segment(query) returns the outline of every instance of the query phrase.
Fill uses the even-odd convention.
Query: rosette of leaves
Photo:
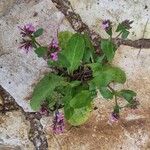
[[[100,45],[103,54],[101,55],[95,53],[95,49],[90,39],[87,34],[72,33],[67,31],[58,33],[59,45],[61,50],[58,54],[58,61],[53,61],[48,58],[48,65],[52,68],[53,72],[46,74],[35,87],[32,96],[31,102],[31,106],[35,111],[39,110],[42,104],[46,101],[49,109],[59,109],[61,106],[64,109],[65,117],[70,124],[76,126],[80,125],[86,122],[90,115],[93,108],[93,101],[97,94],[97,90],[99,90],[102,96],[106,99],[112,99],[118,97],[124,98],[128,103],[132,103],[133,100],[136,95],[132,90],[126,90],[116,91],[110,87],[110,83],[117,83],[124,84],[126,80],[125,72],[121,69],[110,64],[113,59],[117,48],[117,47],[110,38],[101,40]],[[41,46],[34,52],[38,51],[38,55],[42,56],[42,54],[48,49]],[[117,112],[120,108],[116,102],[117,108]],[[118,32],[123,28],[119,27]]]

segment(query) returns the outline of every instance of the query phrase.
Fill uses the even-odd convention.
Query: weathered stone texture
[[[53,135],[49,128],[52,123],[52,118],[45,118],[41,121],[46,131],[49,145],[49,150],[121,150],[150,150],[150,100],[149,102],[150,96],[150,49],[137,49],[125,46],[120,46],[116,54],[113,64],[122,68],[127,74],[127,81],[125,85],[116,86],[116,88],[128,88],[137,92],[137,99],[140,103],[139,109],[135,111],[125,110],[121,113],[121,119],[118,124],[110,125],[108,121],[114,102],[105,101],[100,95],[95,102],[95,105],[99,108],[93,112],[88,122],[84,125],[80,127],[74,127],[70,129],[68,125],[65,133],[61,135]],[[15,99],[18,104],[26,111],[32,111],[29,105],[29,99],[33,89],[33,85],[41,78],[43,74],[49,70],[45,61],[39,58],[32,51],[27,55],[19,50],[19,43],[21,40],[17,26],[27,23],[32,23],[38,27],[42,27],[46,30],[42,38],[38,39],[45,44],[49,44],[52,38],[56,33],[56,30],[59,25],[59,30],[72,30],[62,13],[58,11],[50,0],[22,0],[24,1],[18,0],[15,4],[15,0],[6,1],[2,0],[0,4],[0,83]],[[131,33],[130,38],[134,39],[145,38],[150,38],[150,17],[150,1],[146,0],[122,0],[118,1],[106,0],[70,0],[71,3],[75,11],[80,14],[83,21],[89,25],[90,29],[94,30],[104,37],[106,37],[106,35],[99,25],[103,19],[109,19],[113,21],[114,26],[119,22],[126,19],[134,20],[133,28]],[[11,112],[4,116],[0,117],[1,124],[0,127],[1,135],[0,139],[3,146],[8,145],[20,146],[24,150],[32,150],[33,146],[29,141],[27,137],[29,125],[25,120],[23,115],[19,112]],[[26,144],[26,142],[31,144]]]

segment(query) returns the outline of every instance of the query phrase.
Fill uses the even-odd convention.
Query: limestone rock
[[[6,0],[1,0],[0,3],[0,16],[1,16],[8,12],[11,7],[12,7],[16,0],[8,0],[10,1]]]
[[[2,115],[1,113],[0,120],[0,149],[3,150],[10,148],[9,150],[20,150],[18,149],[25,150],[34,150],[34,147],[30,140],[29,142],[28,135],[28,133],[30,128],[30,124],[25,119],[25,117],[21,112],[17,111],[12,111],[14,112],[9,112],[5,115]]]

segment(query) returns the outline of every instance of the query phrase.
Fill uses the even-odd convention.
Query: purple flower
[[[55,115],[53,122],[52,129],[53,127],[53,132],[57,134],[63,133],[64,131],[64,115],[58,111],[57,112],[56,110]]]
[[[133,22],[134,21],[126,20],[121,23],[124,27],[124,28],[129,30],[129,29],[133,28],[130,26]]]
[[[27,54],[31,49],[32,51],[33,45],[31,40],[29,40],[21,39],[24,41],[20,42],[21,46],[19,48],[23,49]]]
[[[111,29],[111,24],[110,20],[104,20],[102,23],[102,27],[105,31],[109,31],[107,30]]]
[[[21,29],[20,35],[21,33],[22,37],[30,36],[31,34],[35,32],[35,27],[31,24],[27,24],[22,27],[19,27],[20,31]]]
[[[119,118],[119,114],[114,112],[112,112],[110,116],[110,119],[109,120],[111,123],[118,122]]]
[[[41,107],[40,111],[39,112],[41,115],[48,116],[49,112],[47,108],[45,107]]]
[[[53,38],[52,41],[51,46],[54,48],[58,48],[59,47],[58,43],[58,39],[57,38]]]
[[[58,52],[54,52],[50,54],[50,56],[53,61],[57,61],[58,59]]]

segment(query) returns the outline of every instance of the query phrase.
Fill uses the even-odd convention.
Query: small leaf
[[[73,33],[72,33],[68,31],[62,31],[64,32],[59,32],[58,36],[59,44],[62,50],[64,50],[65,49],[68,42],[71,37],[72,37]]]
[[[82,60],[84,52],[85,46],[85,44],[83,36],[80,34],[77,33],[73,35],[69,40],[66,46],[66,48],[63,52],[64,56],[67,58],[70,63],[70,66],[68,70],[70,72],[72,72],[78,68]]]
[[[69,123],[74,126],[78,126],[83,124],[87,121],[90,116],[92,109],[92,105],[90,104],[86,106],[81,108],[74,109],[74,111],[71,116],[68,120]]]
[[[101,48],[103,52],[106,56],[108,61],[112,61],[112,60],[114,57],[116,49],[116,45],[113,43],[112,42],[112,41],[104,39],[102,40],[101,41]]]
[[[30,104],[33,110],[38,110],[41,106],[42,102],[49,96],[50,96],[56,87],[57,86],[61,84],[62,80],[62,78],[53,74],[48,74],[44,76],[44,79],[43,77],[37,85],[36,85],[32,95],[32,100],[31,98]]]
[[[37,57],[42,57],[46,54],[47,50],[47,48],[45,47],[40,47],[36,48],[35,53],[39,56]]]
[[[38,30],[34,32],[34,37],[38,37],[42,35],[44,31],[43,28],[42,28],[38,29]]]
[[[106,87],[101,87],[99,88],[101,95],[104,97],[102,98],[108,99],[112,99],[113,97],[113,93]]]
[[[112,36],[112,28],[108,28],[110,29],[106,30],[106,33],[111,36]]]
[[[126,30],[126,29],[123,24],[119,23],[119,25],[117,27],[116,32],[121,32],[125,30]]]
[[[118,96],[123,97],[125,99],[130,103],[131,103],[133,99],[136,95],[136,93],[134,91],[130,90],[120,90],[122,91],[118,92]]]
[[[74,96],[70,101],[70,106],[74,108],[75,110],[75,108],[79,108],[89,105],[90,102],[91,104],[91,100],[92,101],[90,92],[88,90],[84,90],[82,91],[76,95],[75,94],[75,98]]]
[[[128,36],[130,32],[126,30],[125,29],[122,33],[121,37],[124,39],[126,39]]]

